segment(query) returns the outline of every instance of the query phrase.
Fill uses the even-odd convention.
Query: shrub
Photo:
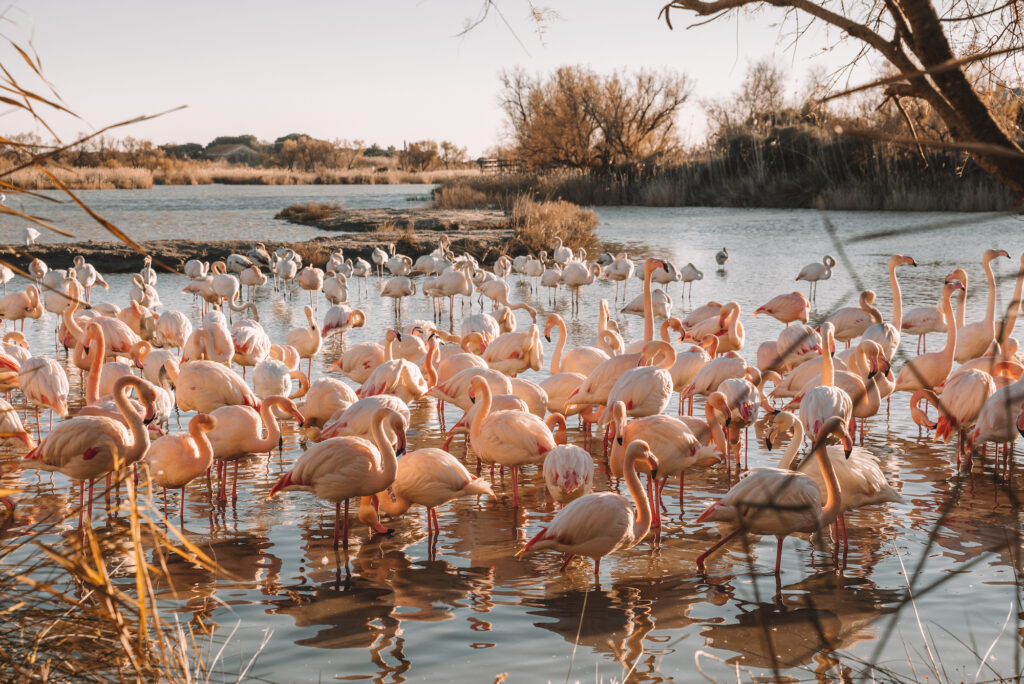
[[[564,245],[573,249],[584,248],[589,254],[596,254],[599,246],[596,231],[598,218],[594,211],[582,209],[575,204],[565,201],[536,201],[524,196],[515,201],[509,213],[509,223],[515,233],[513,239],[516,246],[535,253],[541,250],[550,250],[555,238],[561,238]]]
[[[490,204],[488,197],[484,192],[474,189],[464,182],[457,182],[450,185],[439,186],[434,193],[433,206],[440,209],[480,209],[487,208]]]
[[[320,220],[330,217],[333,212],[343,209],[343,204],[339,202],[320,203],[314,202],[310,202],[306,204],[296,203],[283,209],[275,215],[275,219],[291,219],[299,223]]]

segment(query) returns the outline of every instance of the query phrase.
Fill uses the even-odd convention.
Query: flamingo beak
[[[302,413],[295,409],[289,412],[293,417],[297,421],[300,426],[305,422],[305,418]]]
[[[551,342],[551,339],[550,334],[546,333],[544,335],[545,340],[549,343]]]
[[[912,257],[904,257],[904,263],[912,266],[917,267],[918,264],[916,262]]]
[[[616,437],[616,441],[619,446],[622,446],[623,444],[623,439],[621,436],[617,436],[619,437]]]
[[[396,450],[396,456],[402,456],[406,453],[407,445],[406,436],[404,430],[398,434],[398,444]]]
[[[658,475],[658,462],[654,456],[649,456],[647,460],[648,460],[648,465],[650,469],[651,477],[653,479],[657,479]]]
[[[772,436],[766,436],[765,439],[765,445],[767,450],[770,451],[773,449],[773,441],[771,437]]]

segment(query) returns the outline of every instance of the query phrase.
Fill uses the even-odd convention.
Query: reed
[[[331,214],[344,208],[343,202],[338,201],[325,203],[312,202],[306,203],[295,203],[281,210],[275,215],[274,219],[284,219],[295,218],[297,222],[309,222],[328,218]]]
[[[154,184],[154,174],[150,169],[123,167],[113,168],[101,167],[73,168],[51,167],[47,170],[67,187],[92,190],[103,189],[150,189]],[[58,185],[38,168],[26,168],[11,174],[7,181],[25,190],[59,189]]]
[[[536,201],[522,195],[513,204],[508,213],[509,224],[513,231],[513,241],[515,247],[524,249],[532,253],[550,249],[555,238],[560,238],[565,245],[573,249],[584,248],[589,254],[596,254],[599,244],[596,234],[598,218],[594,212],[565,201]]]
[[[461,180],[441,186],[433,196],[433,207],[441,209],[481,209],[488,208],[491,202],[487,194],[471,187]]]

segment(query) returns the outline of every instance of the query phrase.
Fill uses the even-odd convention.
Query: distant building
[[[262,162],[262,154],[248,146],[243,144],[220,144],[209,147],[202,154],[203,159],[216,160],[221,160],[236,164],[246,164],[253,165]]]

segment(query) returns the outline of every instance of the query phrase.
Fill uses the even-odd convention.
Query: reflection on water
[[[490,681],[505,671],[513,682],[564,679],[571,659],[573,681],[695,681],[694,654],[701,649],[728,665],[706,659],[701,666],[718,679],[735,679],[737,665],[761,676],[832,676],[875,655],[901,675],[913,676],[922,649],[914,610],[900,610],[909,577],[921,565],[916,590],[942,580],[939,590],[915,594],[916,613],[928,631],[949,670],[973,672],[978,660],[961,643],[995,644],[996,670],[1009,675],[1016,628],[998,638],[1003,617],[1016,596],[1020,518],[1012,493],[1024,490],[1019,468],[996,477],[990,458],[958,478],[952,448],[932,443],[909,419],[904,395],[868,422],[867,444],[907,503],[861,509],[848,515],[851,546],[842,572],[833,571],[831,551],[814,549],[805,537],[787,539],[780,585],[771,574],[774,539],[751,543],[752,574],[740,542],[712,559],[707,577],[695,573],[694,559],[718,538],[715,529],[694,522],[706,504],[736,481],[718,470],[688,474],[682,508],[675,481],[665,489],[664,527],[644,543],[603,561],[601,587],[594,589],[591,565],[579,561],[561,572],[557,553],[516,560],[513,553],[555,513],[537,469],[523,471],[520,511],[511,509],[509,476],[492,479],[498,499],[461,499],[439,509],[440,535],[433,549],[428,543],[423,509],[414,508],[397,520],[384,520],[392,534],[369,537],[359,524],[348,552],[333,549],[333,509],[301,492],[267,501],[270,486],[304,449],[291,421],[283,423],[283,448],[240,462],[238,504],[218,508],[203,478],[187,487],[184,529],[188,538],[221,566],[216,574],[178,557],[164,557],[169,574],[153,587],[168,612],[224,640],[226,668],[251,659],[268,629],[273,635],[256,663],[262,676],[273,681],[367,678],[379,681]],[[802,264],[831,251],[816,212],[625,208],[601,208],[602,237],[627,247],[633,257],[654,252],[714,273],[713,254],[725,244],[730,252],[729,270],[695,283],[693,304],[736,299],[748,313],[771,295],[789,290]],[[334,188],[179,188],[96,196],[143,232],[170,225],[227,237],[308,233],[271,221],[272,212],[293,201],[327,200]],[[852,243],[846,249],[861,278],[875,290],[884,316],[892,309],[884,260],[894,251],[912,255],[923,265],[901,276],[906,307],[934,303],[944,275],[960,264],[980,283],[980,251],[994,245],[1018,254],[1024,247],[1012,219],[974,224],[971,249],[958,249],[931,234]],[[4,467],[2,485],[21,489],[14,537],[43,528],[77,502],[63,476]],[[300,310],[269,289],[258,294],[259,311],[272,341],[283,341],[292,326],[305,323]],[[830,215],[843,237],[928,221],[927,215],[837,213]],[[599,298],[612,298],[614,286],[602,283],[584,291],[581,316],[566,322],[573,346],[592,341]],[[345,344],[377,341],[393,317],[391,304],[373,296],[356,302],[374,323],[345,334]],[[854,276],[843,267],[820,287],[813,322],[852,300]],[[440,446],[442,439],[433,402],[414,404],[410,448]],[[183,278],[160,274],[158,288],[165,307],[198,318],[198,305],[181,293]],[[347,189],[345,203],[405,206],[406,188]],[[749,361],[758,343],[779,335],[780,323],[744,314]],[[52,351],[54,318],[50,315],[25,326],[32,348]],[[404,321],[430,317],[430,302],[419,295],[405,302]],[[109,292],[93,295],[124,305],[129,278],[114,274]],[[512,278],[512,299],[529,300],[543,314],[553,308]],[[61,350],[55,357],[69,370],[74,405],[81,405],[81,378]],[[750,466],[777,465],[779,456],[751,443]],[[595,489],[609,489],[599,440],[595,440]],[[335,341],[313,365],[319,377],[342,351]],[[978,320],[985,303],[981,288],[972,288],[967,319]],[[616,316],[627,340],[641,334],[640,318]],[[130,588],[131,572],[120,557],[110,557],[110,570]],[[95,524],[120,529],[126,521],[99,513]],[[460,437],[451,451],[476,471]],[[170,418],[175,431],[188,424],[187,414]],[[687,312],[674,283],[675,314]],[[31,431],[36,417],[15,401]],[[560,291],[555,309],[568,311],[568,295]],[[569,440],[582,446],[583,434],[573,426]],[[171,491],[167,506],[176,512],[179,493]],[[879,644],[892,619],[895,635]],[[447,407],[449,425],[458,418],[457,408]],[[523,377],[536,381],[547,374],[530,372]],[[628,297],[640,290],[632,280]]]

